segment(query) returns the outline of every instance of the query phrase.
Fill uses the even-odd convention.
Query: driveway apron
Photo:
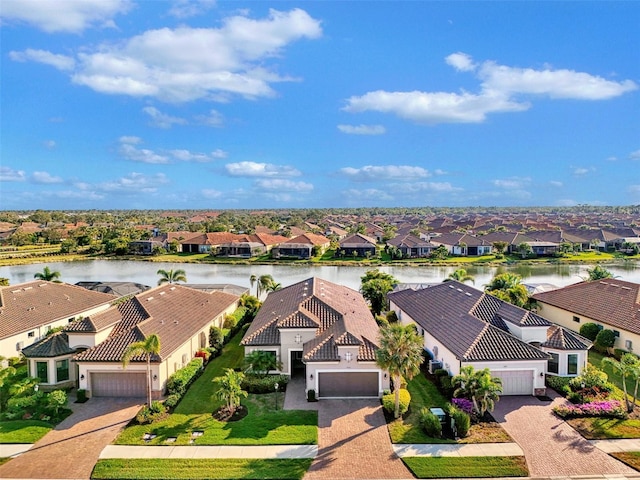
[[[93,398],[82,404],[72,404],[73,413],[35,444],[30,450],[0,466],[0,478],[12,478],[27,479],[31,478],[48,479],[89,479],[101,451],[112,442],[121,430],[136,414],[143,402],[138,399],[104,398]]]
[[[551,401],[542,401],[536,397],[514,396],[503,396],[496,404],[493,416],[520,446],[524,450],[530,476],[549,476],[637,474],[636,471],[596,448],[565,422],[553,414],[552,410],[554,406],[563,404],[566,400],[554,392],[550,392]]]
[[[336,399],[318,401],[319,445],[319,453],[304,478],[306,480],[325,479],[400,479],[413,477],[402,461],[393,451],[385,420],[379,400]]]

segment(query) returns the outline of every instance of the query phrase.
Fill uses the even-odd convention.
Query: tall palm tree
[[[144,340],[132,343],[126,349],[122,359],[123,364],[123,368],[126,368],[132,357],[140,355],[144,355],[147,366],[147,403],[148,407],[151,407],[152,397],[151,393],[152,389],[151,378],[151,357],[155,355],[159,355],[160,349],[160,339],[155,333],[145,338]]]
[[[388,371],[392,379],[395,393],[395,409],[394,414],[395,418],[399,418],[399,400],[401,381],[402,377],[409,380],[419,373],[422,361],[423,341],[417,334],[414,325],[404,326],[400,324],[393,324],[380,329],[380,347],[376,352],[376,362],[378,366]]]
[[[619,361],[612,357],[606,357],[602,359],[601,364],[603,366],[609,365],[615,371],[621,375],[622,383],[627,412],[632,412],[635,405],[635,400],[632,404],[627,393],[627,378],[630,377],[636,379],[636,384],[634,394],[634,399],[637,395],[638,381],[638,368],[640,364],[640,360],[634,355],[630,353],[625,353]]]
[[[186,282],[187,280],[186,274],[183,269],[179,269],[175,270],[172,269],[168,270],[160,269],[156,272],[161,277],[158,281],[158,285],[161,285],[165,283],[169,283]]]
[[[273,278],[270,274],[265,274],[258,277],[257,282],[257,295],[259,299],[263,291],[264,292],[269,291],[269,286],[275,282]]]
[[[254,274],[253,273],[250,277],[250,285],[251,289],[252,289],[257,280],[258,277]],[[256,292],[256,296],[258,296],[257,293],[257,289]]]
[[[59,271],[53,271],[47,266],[45,266],[42,272],[38,272],[34,274],[34,278],[39,280],[50,281],[57,283],[62,283],[59,279],[61,275]]]
[[[475,284],[475,278],[471,275],[463,268],[459,268],[453,272],[446,278],[442,281],[454,280],[463,283],[467,281],[470,281]]]

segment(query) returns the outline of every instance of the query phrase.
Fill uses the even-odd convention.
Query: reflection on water
[[[12,285],[32,280],[35,273],[40,272],[46,266],[61,273],[61,280],[67,283],[75,283],[79,281],[131,281],[155,286],[159,277],[156,273],[158,269],[185,269],[189,283],[231,283],[249,288],[251,275],[258,276],[268,274],[284,286],[315,276],[356,289],[360,288],[360,278],[370,267],[348,266],[277,265],[179,264],[136,261],[104,260],[90,260],[73,262],[57,262],[16,266],[0,267],[0,277],[9,278]],[[498,273],[511,272],[520,275],[526,283],[549,283],[558,286],[564,286],[578,282],[587,277],[588,265],[548,264],[542,265],[517,264],[505,266],[465,266],[466,270],[475,277],[475,286],[480,289]],[[442,281],[459,266],[384,266],[379,269],[391,274],[403,283],[436,283]],[[614,265],[605,265],[619,279],[640,283],[640,265],[636,262],[627,261]]]

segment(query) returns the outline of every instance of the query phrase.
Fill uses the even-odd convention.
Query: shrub
[[[136,416],[137,423],[142,425],[149,424],[162,419],[166,416],[166,408],[162,402],[157,401],[153,401],[150,409],[147,405],[141,409]]]
[[[397,323],[398,321],[398,317],[395,311],[392,310],[392,311],[387,312],[386,317],[387,323]]]
[[[449,372],[447,370],[440,368],[441,369],[437,369],[434,371],[434,375],[439,378],[441,377],[448,376],[449,376]]]
[[[214,349],[218,351],[222,348],[224,341],[224,335],[223,330],[215,326],[211,326],[209,332],[209,346]]]
[[[194,358],[184,367],[175,372],[175,373],[168,378],[166,387],[168,395],[177,394],[182,397],[191,383],[195,380],[202,370],[203,362],[203,358]]]
[[[585,417],[598,417],[611,418],[626,419],[628,416],[621,402],[616,400],[608,401],[597,401],[575,405],[566,405],[554,407],[553,411],[563,419]]]
[[[470,415],[460,410],[456,409],[451,416],[454,420],[456,431],[458,436],[462,438],[467,436],[471,424],[471,420]]]
[[[602,329],[597,335],[594,342],[595,347],[602,352],[606,352],[609,348],[613,347],[615,340],[615,334],[612,330],[606,329]]]
[[[562,395],[566,396],[569,391],[570,393],[569,383],[572,378],[568,377],[563,377],[551,375],[547,375],[546,380],[546,385]]]
[[[636,355],[626,350],[622,349],[616,348],[613,353],[614,357],[618,360],[622,360],[621,359],[623,355],[631,353],[633,355],[637,357]]]
[[[177,394],[170,394],[166,399],[164,403],[167,408],[169,409],[173,409],[177,406],[181,399],[181,396]]]
[[[452,398],[452,403],[455,408],[465,413],[470,414],[472,413],[474,406],[473,408],[473,403],[471,400],[464,398],[454,398],[453,400]]]
[[[286,375],[276,375],[258,376],[247,374],[242,381],[241,388],[249,393],[258,394],[271,393],[275,391],[275,385],[277,382],[279,386],[278,390],[283,392],[290,378]]]
[[[232,315],[226,314],[224,318],[223,328],[226,329],[230,330],[234,328],[235,327],[237,323],[237,319]]]
[[[399,412],[401,416],[408,411],[411,399],[411,396],[408,390],[402,387],[399,391]],[[395,393],[390,393],[382,397],[382,401],[384,409],[388,412],[394,414],[395,412]]]
[[[420,412],[419,422],[421,426],[428,436],[432,437],[437,438],[441,437],[442,433],[442,426],[438,417],[434,414],[427,408],[423,407]]]
[[[153,400],[155,401],[152,401],[150,409],[151,413],[157,414],[158,413],[162,413],[166,412],[166,408],[162,402],[157,400]]]
[[[207,350],[203,349],[201,349],[197,351],[195,355],[196,358],[202,358],[204,363],[206,364],[209,360],[210,356],[210,354]]]
[[[596,338],[599,332],[600,332],[600,328],[594,323],[589,322],[584,324],[580,328],[579,333],[584,337],[594,342]]]

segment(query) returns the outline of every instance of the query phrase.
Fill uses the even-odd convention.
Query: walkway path
[[[183,446],[141,446],[119,445],[109,445],[100,454],[100,459],[113,458],[237,458],[264,459],[285,459],[316,458],[319,448],[315,445],[278,445],[256,446],[193,446],[189,445]]]
[[[138,411],[141,404],[130,399],[104,398],[94,398],[83,404],[72,404],[74,413],[67,418],[24,453],[8,462],[0,467],[0,478],[39,479],[59,479],[64,478],[89,479],[94,466],[101,452],[117,435],[120,431]]]
[[[565,422],[553,414],[552,407],[566,401],[553,392],[549,392],[554,402],[540,400],[536,397],[514,396],[503,396],[496,404],[493,416],[519,445],[524,451],[530,476],[555,476],[637,474],[634,470],[605,453],[583,437]]]

